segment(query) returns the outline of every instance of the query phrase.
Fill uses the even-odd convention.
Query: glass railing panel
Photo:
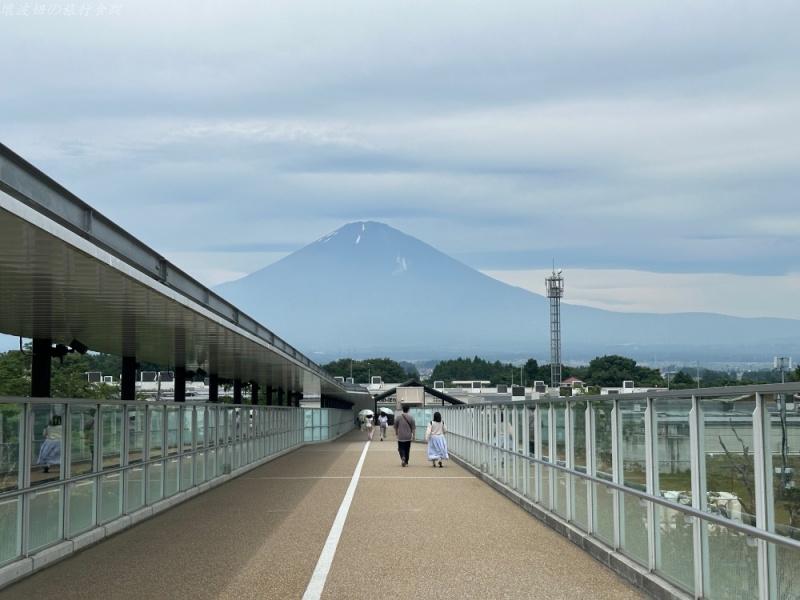
[[[536,425],[536,415],[539,410],[539,405],[533,405],[528,407],[528,442],[529,446],[527,450],[530,456],[536,456],[536,446],[538,437],[538,433]]]
[[[622,522],[620,529],[620,548],[623,553],[646,567],[649,563],[649,549],[647,533],[649,529],[647,518],[647,501],[625,493],[618,493],[619,508]]]
[[[0,566],[21,556],[22,540],[22,496],[18,496],[0,501]]]
[[[800,598],[800,579],[797,574],[797,568],[800,563],[800,550],[796,550],[780,546],[775,546],[776,564],[776,572],[777,580],[776,585],[778,598]]]
[[[96,525],[96,480],[92,478],[90,479],[84,479],[67,485],[67,492],[69,500],[68,534],[72,536],[83,531],[87,530]]]
[[[694,590],[694,550],[693,519],[685,515],[678,510],[661,505],[655,505],[656,512],[659,523],[658,534],[657,571],[665,578],[686,591]]]
[[[753,454],[754,442],[754,413],[756,406],[755,394],[737,396],[700,399],[703,415],[702,432],[705,466],[705,481],[706,497],[700,499],[701,509],[751,525],[755,525],[756,508],[755,467]]]
[[[594,476],[609,481],[613,481],[614,466],[614,458],[612,436],[612,419],[614,404],[611,400],[592,401],[591,407],[594,442],[592,450],[594,461]],[[594,519],[594,535],[613,548],[614,544],[614,496],[611,489],[601,484],[592,483],[591,509]]]
[[[180,434],[182,427],[182,422],[181,407],[177,406],[168,406],[166,412],[166,455],[170,456],[178,453],[180,448]]]
[[[772,471],[771,478],[775,528],[774,532],[800,541],[800,412],[800,395],[788,394],[764,395],[764,404],[769,426],[769,441]]]
[[[547,465],[540,465],[540,477],[541,481],[540,494],[538,502],[547,509],[551,509],[553,508],[551,500],[550,481],[553,476],[551,467]]]
[[[63,539],[63,488],[59,486],[54,488],[31,492],[29,496],[29,551],[34,552]]]
[[[551,434],[550,419],[550,405],[546,404],[540,404],[538,409],[540,414],[539,417],[540,430],[539,430],[541,461],[551,462],[554,458],[550,454],[555,450],[553,441],[550,438]],[[551,479],[553,476],[551,468],[545,465],[541,465],[540,476],[541,489],[538,502],[548,509],[553,509],[552,502]]]
[[[550,462],[551,458],[551,447],[552,441],[550,438],[550,407],[546,404],[539,404],[538,407],[540,428],[539,435],[541,446],[541,459]]]
[[[206,455],[204,451],[198,451],[195,456],[194,469],[194,479],[196,486],[206,481],[205,468],[206,459]]]
[[[552,433],[554,439],[550,440],[551,447],[554,448],[554,461],[556,465],[563,467],[567,467],[566,429],[566,414],[567,406],[565,402],[558,402],[553,404],[554,430]],[[567,518],[567,478],[565,472],[554,468],[553,473],[555,478],[554,493],[554,511],[560,516],[565,519]]]
[[[593,483],[594,491],[593,498],[594,528],[595,526],[594,535],[613,549],[614,547],[614,531],[615,527],[614,514],[614,494],[613,489],[602,484]]]
[[[123,477],[121,472],[117,472],[100,476],[101,495],[100,522],[105,523],[121,516],[123,508],[123,487],[122,485]]]
[[[148,458],[151,459],[161,458],[164,454],[164,418],[165,412],[163,406],[148,406],[150,431],[149,453]]]
[[[164,497],[164,469],[163,462],[160,461],[147,465],[148,479],[148,505],[154,504]]]
[[[123,440],[127,430],[124,421],[125,410],[123,405],[102,405],[100,408],[100,416],[101,429],[99,432],[101,442],[100,446],[102,450],[102,469],[109,469],[118,467],[122,464]]]
[[[166,463],[165,480],[165,497],[169,497],[177,493],[179,489],[180,465],[179,459],[175,457],[167,459]]]
[[[208,446],[217,446],[219,436],[218,427],[219,411],[217,406],[208,406],[206,409],[206,437]]]
[[[64,409],[63,404],[37,404],[31,404],[32,436],[30,440],[31,472],[31,484],[35,485],[60,479],[62,458],[62,442],[64,435],[64,429],[62,421]],[[70,431],[67,426],[67,436]]]
[[[202,448],[206,447],[208,422],[207,417],[208,412],[206,408],[202,406],[198,406],[195,411],[196,417],[196,430],[195,434],[196,442],[196,448]]]
[[[309,442],[313,440],[313,415],[314,411],[312,409],[308,409],[304,411],[304,441]]]
[[[759,598],[758,573],[758,553],[756,540],[751,539],[747,536],[728,528],[707,522],[704,526],[707,531],[708,541],[709,587],[708,598],[724,598],[728,600],[755,600]]]
[[[144,468],[141,466],[137,466],[126,471],[127,485],[127,512],[130,513],[143,507],[145,498],[144,497],[145,486],[144,485]]]
[[[235,440],[236,432],[239,424],[238,421],[237,409],[230,407],[225,407],[226,419],[226,424],[227,436],[225,440],[226,442],[231,443]]]
[[[132,464],[140,462],[144,459],[147,424],[146,417],[146,407],[132,406],[128,406],[128,435],[129,439],[128,444],[128,464]]]
[[[692,407],[692,397],[680,398],[658,399],[653,401],[656,440],[654,462],[658,467],[655,476],[655,492],[662,497],[682,505],[691,506],[692,470],[690,435],[690,418]],[[686,590],[692,590],[694,583],[693,528],[691,518],[685,519],[679,510],[661,506],[656,506],[659,526],[656,530],[656,569],[667,579]]]
[[[192,487],[193,483],[193,473],[192,454],[181,456],[181,490],[184,491]]]
[[[228,446],[222,446],[218,448],[217,455],[217,460],[216,469],[217,475],[222,475],[230,472],[229,464],[226,470],[226,466],[229,448]]]
[[[646,403],[642,400],[626,400],[618,402],[619,429],[621,436],[620,444],[623,484],[628,487],[643,492],[647,491],[646,480],[646,458],[645,415]],[[622,520],[620,532],[620,548],[627,555],[643,565],[648,565],[649,559],[647,533],[648,529],[646,509],[636,497],[620,494],[618,498]]]
[[[213,448],[208,451],[207,455],[206,466],[206,480],[210,480],[218,475],[217,466],[217,455],[218,451]]]
[[[612,426],[612,415],[613,403],[609,401],[593,401],[591,407],[593,413],[594,457],[594,476],[609,481],[613,481]]]
[[[20,448],[24,418],[23,419],[25,405],[17,403],[2,403],[0,407],[0,493],[16,489],[18,487],[21,467],[20,462]]]
[[[692,399],[689,397],[654,400],[653,404],[655,415],[655,431],[656,437],[655,462],[658,466],[656,477],[656,493],[665,498],[677,501],[677,494],[690,494],[692,469],[690,438],[690,414],[692,407]]]
[[[195,406],[185,406],[182,410],[182,421],[183,425],[182,438],[182,444],[183,452],[191,452],[194,448],[194,437],[195,429],[194,425],[195,411]]]
[[[588,531],[588,484],[587,480],[572,475],[569,479],[572,491],[573,507],[573,521],[577,526],[585,531]]]
[[[567,500],[566,493],[568,482],[568,476],[564,471],[553,469],[553,473],[555,478],[555,500],[553,510],[560,516],[565,519],[567,519]]]
[[[83,404],[71,404],[70,409],[71,448],[70,467],[70,476],[76,476],[93,472],[95,433],[95,415],[97,411],[97,405]]]
[[[570,450],[572,467],[580,473],[587,473],[587,459],[589,451],[586,440],[586,416],[587,402],[574,402],[569,405],[571,421],[571,446]],[[588,488],[586,482],[578,477],[571,477],[570,482],[572,497],[572,516],[574,523],[584,530],[588,530]]]

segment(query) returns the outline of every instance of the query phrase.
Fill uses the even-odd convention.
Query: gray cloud
[[[295,2],[283,0],[256,6],[246,1],[158,3],[146,0],[122,5],[122,15],[85,18],[0,17],[0,48],[8,57],[0,95],[3,142],[151,246],[188,262],[180,266],[202,279],[213,255],[215,278],[248,272],[257,258],[273,260],[353,220],[382,220],[481,269],[547,268],[553,260],[576,269],[632,269],[662,273],[782,274],[792,272],[798,251],[796,205],[800,153],[795,134],[800,128],[800,40],[794,31],[800,12],[796,2],[558,2]]]

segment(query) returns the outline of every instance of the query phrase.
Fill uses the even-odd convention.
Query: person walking
[[[438,466],[443,468],[442,460],[449,460],[447,445],[445,434],[447,430],[442,420],[440,412],[436,411],[433,416],[433,419],[427,427],[425,437],[428,444],[428,459],[432,462],[432,466],[435,468],[438,459]]]
[[[403,405],[401,417],[396,417],[394,423],[394,428],[397,436],[398,444],[398,449],[401,459],[401,466],[405,467],[409,464],[411,442],[415,436],[416,425],[415,420],[409,413],[409,405]]]
[[[49,469],[50,465],[60,465],[61,460],[62,422],[60,416],[54,414],[43,431],[44,441],[40,448],[37,464],[43,465],[42,473],[49,473]]]
[[[383,441],[386,437],[388,422],[388,417],[385,413],[381,413],[378,418],[378,422],[380,429],[380,440]]]
[[[373,422],[373,414],[365,414],[365,424],[367,439],[371,440],[373,436],[374,423]]]

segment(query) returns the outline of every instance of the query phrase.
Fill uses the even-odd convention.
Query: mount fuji
[[[448,256],[419,240],[379,222],[356,222],[344,226],[276,262],[238,280],[215,286],[215,291],[302,352],[322,363],[349,355],[388,356],[398,359],[442,358],[478,355],[484,358],[534,357],[541,362],[550,362],[550,302],[546,297],[497,281]],[[567,297],[561,303],[562,361],[586,361],[605,354],[619,354],[636,359],[672,359],[766,360],[797,347],[800,336],[800,320],[767,318],[740,318],[708,313],[651,314],[614,312],[568,304]]]

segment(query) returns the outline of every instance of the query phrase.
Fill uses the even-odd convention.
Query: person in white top
[[[366,435],[369,440],[371,440],[373,436],[373,414],[367,414],[365,418]]]
[[[381,413],[378,418],[378,422],[380,429],[380,440],[383,441],[386,436],[388,424],[388,417],[385,413]]]
[[[428,444],[428,457],[432,462],[432,467],[436,467],[437,460],[439,467],[443,467],[442,460],[449,460],[449,457],[445,435],[447,431],[440,414],[438,411],[433,414],[433,419],[429,424],[426,431],[426,440]]]

